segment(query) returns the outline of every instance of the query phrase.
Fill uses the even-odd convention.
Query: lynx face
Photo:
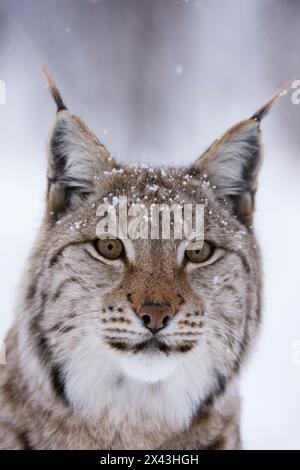
[[[48,332],[47,337],[55,349],[58,361],[68,370],[69,359],[76,357],[77,366],[85,356],[90,364],[104,354],[109,356],[126,375],[142,381],[155,382],[171,375],[177,367],[189,360],[201,361],[201,366],[214,382],[237,369],[249,334],[248,330],[256,325],[257,317],[247,318],[249,305],[257,305],[257,250],[252,236],[230,213],[224,204],[217,202],[214,192],[196,172],[184,187],[186,171],[167,172],[162,178],[160,170],[132,169],[124,168],[122,174],[109,173],[101,179],[98,196],[85,202],[80,208],[56,221],[48,234],[45,250],[49,265],[44,285],[41,278],[38,285],[47,292],[44,315],[41,324],[42,330]],[[100,218],[95,215],[99,203],[132,187],[136,197],[150,206],[154,199],[163,202],[179,195],[180,201],[191,202],[202,201],[205,205],[205,244],[202,249],[204,260],[190,259],[186,240],[125,240],[119,242],[121,251],[117,258],[109,258],[100,251],[95,228]],[[153,193],[146,189],[153,186],[153,180],[160,189]]]
[[[201,403],[207,402],[233,381],[255,335],[260,319],[260,257],[251,226],[257,175],[261,157],[259,120],[270,107],[270,103],[255,116],[238,124],[219,139],[190,167],[164,170],[117,164],[86,126],[66,109],[54,84],[50,83],[59,110],[50,139],[47,210],[39,241],[33,254],[28,286],[25,293],[27,307],[31,313],[25,318],[25,327],[33,340],[40,364],[45,368],[58,395],[75,409],[89,416],[105,415],[109,409],[111,414],[129,413],[134,407],[138,419],[145,411],[147,402],[149,415],[169,412],[168,418],[186,423]],[[175,202],[205,204],[204,245],[199,251],[187,251],[187,240],[135,239],[100,241],[96,234],[98,221],[97,206],[125,194],[129,203],[142,202],[148,208],[153,203],[171,204]],[[154,403],[153,396],[159,392],[162,405]]]

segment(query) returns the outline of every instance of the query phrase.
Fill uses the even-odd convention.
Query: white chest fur
[[[211,385],[211,363],[199,359],[199,352],[196,348],[183,357],[168,357],[161,354],[141,354],[135,355],[115,354],[103,347],[99,350],[99,343],[93,345],[90,341],[87,348],[73,351],[72,358],[68,363],[66,370],[66,391],[69,401],[80,414],[90,419],[105,419],[107,426],[120,429],[125,422],[127,429],[130,425],[135,428],[142,423],[151,433],[151,427],[155,428],[159,425],[172,429],[172,432],[177,432],[188,426],[195,412],[207,394]],[[208,357],[201,352],[201,357]]]

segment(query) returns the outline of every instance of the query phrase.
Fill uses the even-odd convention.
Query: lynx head
[[[183,384],[189,381],[196,391],[191,399],[204,400],[223,389],[238,371],[257,330],[260,318],[260,258],[252,227],[252,220],[258,172],[261,161],[260,121],[274,100],[266,105],[259,113],[233,127],[210,146],[206,152],[190,167],[162,169],[122,165],[113,160],[106,149],[79,118],[67,110],[53,81],[49,78],[51,91],[59,108],[50,138],[47,204],[47,210],[39,241],[33,254],[30,281],[27,291],[27,303],[30,307],[29,330],[35,342],[40,359],[52,378],[54,387],[73,406],[93,414],[97,406],[99,387],[109,383],[108,395],[112,401],[114,386],[131,383],[133,397],[140,382],[146,387],[168,383],[179,373]],[[96,211],[100,204],[109,203],[121,196],[127,196],[127,205],[142,202],[147,209],[153,204],[171,205],[175,202],[204,205],[204,242],[199,250],[188,249],[189,239],[113,238],[99,239],[96,232],[100,218]],[[128,217],[128,226],[134,222]]]

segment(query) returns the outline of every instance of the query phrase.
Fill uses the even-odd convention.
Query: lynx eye
[[[114,259],[118,258],[122,255],[123,251],[123,246],[122,242],[118,239],[112,239],[108,238],[106,239],[101,239],[97,240],[96,244],[96,248],[100,255],[101,255],[106,258],[110,259]]]
[[[186,258],[190,261],[194,263],[202,263],[208,260],[213,254],[215,250],[215,248],[213,244],[205,240],[201,249],[191,250],[186,250],[185,253]]]

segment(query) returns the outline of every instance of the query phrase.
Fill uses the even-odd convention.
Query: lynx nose
[[[147,328],[154,334],[158,331],[166,327],[170,320],[174,317],[174,313],[172,309],[170,304],[166,303],[162,304],[150,302],[145,302],[139,310],[138,315],[141,319],[143,323],[143,325]]]

